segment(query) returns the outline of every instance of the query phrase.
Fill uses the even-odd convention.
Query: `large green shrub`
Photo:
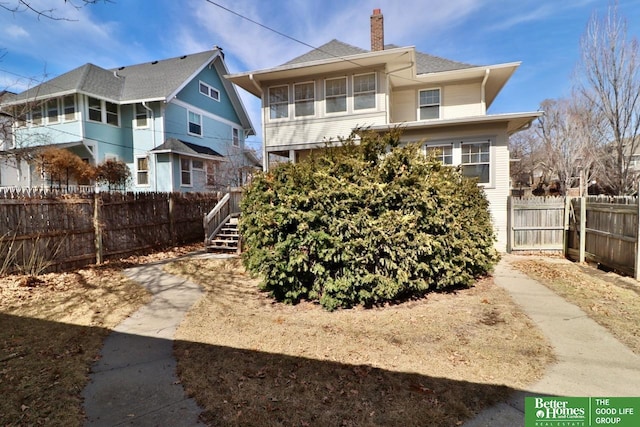
[[[392,132],[384,136],[366,133],[356,145],[351,138],[341,148],[329,148],[296,164],[284,164],[255,178],[246,191],[242,204],[241,232],[245,241],[244,263],[248,270],[262,277],[262,287],[278,300],[295,303],[303,299],[316,300],[329,310],[361,304],[368,306],[423,295],[430,290],[469,285],[478,277],[487,273],[497,261],[488,203],[481,188],[455,168],[444,166],[434,159],[424,156],[417,145],[398,146],[399,132]]]

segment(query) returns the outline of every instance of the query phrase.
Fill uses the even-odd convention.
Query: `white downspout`
[[[486,84],[488,80],[490,73],[490,69],[486,69],[484,78],[481,85],[481,103],[483,111],[482,114],[486,115],[487,111],[486,102]]]
[[[264,100],[264,93],[262,89],[255,79],[254,74],[249,74],[249,78],[252,83],[260,94],[260,100],[261,102],[260,109],[262,117],[262,147],[263,167],[263,171],[268,171],[268,155],[266,145],[266,134],[265,117],[266,119],[265,109],[263,108]]]
[[[157,144],[156,143],[155,120],[155,115],[153,109],[147,105],[146,101],[142,101],[141,103],[143,107],[150,113],[151,118],[151,122],[152,142],[153,148],[156,148]],[[158,191],[157,182],[158,178],[157,177],[157,156],[154,156],[153,164],[154,166],[154,191]],[[137,169],[137,164],[136,167]]]

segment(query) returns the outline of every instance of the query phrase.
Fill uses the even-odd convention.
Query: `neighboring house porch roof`
[[[225,157],[211,148],[187,142],[174,138],[169,138],[164,143],[149,152],[156,153],[172,153],[195,157],[208,158],[206,159],[226,160]]]

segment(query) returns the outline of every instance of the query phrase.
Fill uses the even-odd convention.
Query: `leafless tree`
[[[29,0],[0,0],[0,9],[13,13],[31,12],[37,15],[38,19],[43,18],[55,20],[70,20],[67,18],[62,17],[56,13],[57,9],[55,8],[41,8],[33,5],[33,2]],[[64,3],[74,8],[79,9],[90,4],[95,4],[99,2],[107,2],[110,0],[64,0]]]
[[[579,93],[586,100],[588,108],[604,119],[605,126],[603,130],[607,143],[609,155],[606,174],[602,177],[607,179],[612,192],[616,194],[628,194],[634,191],[634,183],[636,174],[631,166],[631,159],[640,146],[640,63],[638,40],[628,36],[626,20],[617,13],[617,1],[609,4],[607,16],[599,17],[596,13],[592,17],[581,40],[581,58],[577,70],[577,85]]]

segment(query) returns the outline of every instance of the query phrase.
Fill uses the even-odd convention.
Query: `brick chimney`
[[[371,23],[371,51],[379,51],[384,50],[384,31],[383,16],[380,9],[374,9],[370,19]]]

